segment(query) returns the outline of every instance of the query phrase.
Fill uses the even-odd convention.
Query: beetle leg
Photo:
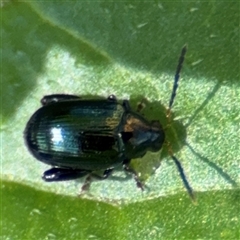
[[[82,186],[80,195],[84,194],[82,193],[89,190],[92,180],[92,177],[90,173],[86,178],[83,185]]]
[[[108,169],[104,171],[103,176],[99,176],[98,174],[94,173],[89,174],[85,180],[85,181],[81,189],[81,193],[82,192],[89,190],[90,186],[93,181],[93,178],[99,180],[104,180],[108,178],[112,173],[113,172],[113,168],[109,169]]]
[[[113,171],[113,167],[112,169],[108,169],[104,171],[104,176],[103,174],[104,179],[108,178],[112,173]]]
[[[117,99],[115,95],[111,94],[112,95],[109,95],[107,99],[110,101],[115,102],[117,101]]]
[[[65,101],[77,99],[80,99],[80,97],[75,95],[59,94],[52,94],[54,95],[49,95],[45,96],[41,99],[41,103],[44,107],[45,106],[52,103]]]
[[[92,174],[93,177],[99,180],[103,180],[108,178],[112,173],[114,169],[112,168],[105,170],[103,174],[103,176],[100,176],[96,174]]]
[[[123,164],[123,169],[127,172],[132,174],[133,175],[136,182],[137,187],[138,187],[139,189],[140,187],[143,192],[144,188],[143,184],[140,180],[136,172],[137,171],[135,171],[131,168],[129,166],[129,162],[131,161],[126,161],[128,162]]]
[[[43,173],[42,179],[48,182],[58,181],[62,181],[71,180],[83,177],[84,176],[90,172],[88,171],[79,169],[75,169],[57,168],[51,168]]]

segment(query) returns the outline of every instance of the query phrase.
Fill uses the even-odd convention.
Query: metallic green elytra
[[[165,134],[163,128],[158,120],[152,121],[147,120],[137,112],[131,110],[129,103],[126,99],[119,103],[113,94],[104,100],[83,99],[74,95],[55,94],[46,96],[41,101],[43,106],[34,113],[27,124],[24,133],[25,142],[29,150],[35,158],[43,162],[52,166],[52,168],[44,172],[42,178],[46,181],[60,181],[76,179],[88,175],[100,179],[106,179],[117,166],[122,165],[124,170],[133,173],[138,187],[144,189],[134,170],[129,167],[131,159],[143,157],[149,151],[160,151],[165,140]],[[168,114],[170,116],[170,110],[175,97],[179,79],[179,75],[186,51],[186,47],[184,47],[180,56],[169,105]],[[179,161],[169,151],[172,158],[177,166],[185,186],[192,197],[192,190],[187,181]],[[90,176],[88,177],[82,189],[88,188]],[[95,173],[102,170],[102,176]]]
[[[150,122],[146,120],[139,114],[131,110],[128,101],[125,100],[120,104],[113,95],[109,96],[107,100],[84,100],[73,95],[51,95],[45,96],[42,100],[43,106],[33,114],[26,126],[25,133],[25,142],[33,156],[39,160],[54,167],[44,173],[43,179],[47,181],[57,181],[74,179],[98,170],[104,170],[103,178],[106,178],[115,167],[122,164],[126,170],[131,171],[127,166],[132,158],[142,157],[148,151],[156,151],[160,150],[165,139],[165,135],[159,121],[154,121]]]

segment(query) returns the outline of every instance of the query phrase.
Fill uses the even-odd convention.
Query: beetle
[[[118,101],[114,95],[111,95],[106,99],[97,100],[93,99],[81,99],[81,97],[75,95],[55,94],[46,96],[41,99],[42,107],[33,114],[27,124],[24,133],[25,142],[31,154],[38,160],[52,166],[49,170],[45,171],[42,176],[43,180],[50,182],[55,181],[73,180],[88,175],[82,189],[89,188],[91,176],[100,179],[106,179],[118,165],[122,165],[124,170],[133,174],[138,187],[143,189],[143,185],[139,179],[136,172],[130,167],[131,159],[143,157],[148,151],[156,152],[161,149],[165,141],[165,134],[164,129],[158,120],[150,121],[146,120],[141,114],[131,109],[128,100]],[[180,74],[187,48],[185,45],[182,49],[175,76],[174,83],[167,113],[168,119],[172,111],[171,110],[177,91]],[[193,191],[187,180],[182,167],[179,161],[173,154],[171,150],[168,150],[177,167],[184,184],[189,194],[193,199]],[[102,171],[102,177],[95,172]]]

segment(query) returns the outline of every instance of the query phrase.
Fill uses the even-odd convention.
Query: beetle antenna
[[[174,100],[176,96],[176,92],[178,87],[178,83],[180,78],[180,74],[183,64],[186,52],[187,52],[187,45],[184,45],[181,52],[181,55],[180,55],[177,67],[174,79],[174,83],[173,85],[171,97],[169,103],[168,111],[167,112],[167,116],[169,116],[171,111],[171,108],[174,102]]]

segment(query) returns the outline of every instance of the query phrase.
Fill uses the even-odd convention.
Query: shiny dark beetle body
[[[157,151],[161,149],[165,136],[160,123],[156,121],[149,122],[137,113],[131,111],[129,104],[126,100],[121,104],[112,96],[105,100],[82,100],[76,96],[68,95],[52,95],[42,98],[43,107],[36,111],[30,119],[25,130],[25,140],[29,150],[35,158],[43,162],[57,167],[57,176],[51,173],[45,172],[44,179],[50,181],[73,179],[85,173],[98,170],[109,170],[121,164],[128,164],[132,158],[142,157],[148,151]],[[60,172],[63,168],[63,173]]]
[[[129,167],[131,159],[141,157],[145,155],[147,151],[160,151],[165,140],[165,133],[159,121],[148,121],[136,112],[132,111],[127,100],[118,102],[112,94],[106,100],[86,100],[74,95],[55,94],[44,97],[41,101],[43,106],[35,112],[28,122],[26,126],[24,134],[26,145],[35,158],[43,162],[52,166],[52,168],[44,172],[43,177],[44,181],[59,181],[75,179],[87,175],[100,179],[106,179],[116,166],[123,165],[124,170],[133,173],[138,186],[144,189],[134,170]],[[173,89],[169,104],[168,113],[170,116],[170,110],[173,103],[178,85],[179,76],[186,51],[186,47],[183,47],[177,68]],[[192,190],[187,181],[180,163],[170,150],[169,152],[178,169],[185,186],[192,198]],[[100,176],[95,172],[102,171],[103,175]],[[84,183],[83,189],[89,184]]]

